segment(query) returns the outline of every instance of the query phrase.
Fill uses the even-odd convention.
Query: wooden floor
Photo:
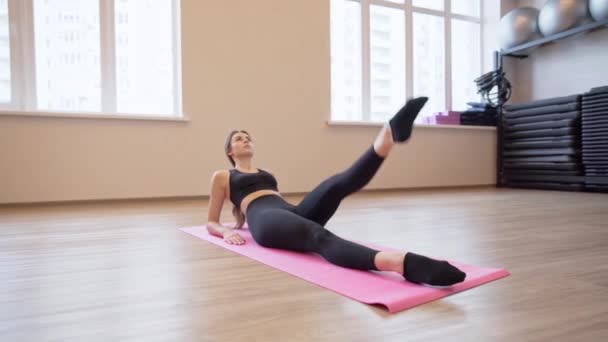
[[[124,340],[169,341],[435,341],[456,340],[493,341],[608,341],[608,195],[602,194],[486,188],[474,189],[376,192],[361,192],[347,198],[326,227],[341,236],[453,259],[481,266],[507,268],[512,276],[392,315],[382,307],[363,304],[178,231],[179,227],[205,224],[207,200],[171,200],[52,205],[0,208],[0,341],[120,341]],[[231,220],[229,207],[224,209],[224,220]],[[295,205],[301,197],[287,197]]]

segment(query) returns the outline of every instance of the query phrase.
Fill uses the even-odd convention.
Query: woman
[[[245,131],[232,131],[226,140],[225,151],[234,169],[217,171],[212,176],[207,228],[210,234],[221,237],[229,244],[243,244],[244,240],[234,229],[240,229],[246,220],[253,238],[260,246],[303,252],[316,252],[333,264],[353,269],[398,272],[408,281],[438,286],[448,286],[464,281],[466,274],[447,262],[433,259],[410,252],[404,253],[378,251],[339,237],[323,227],[337,209],[342,199],[364,187],[373,177],[389,153],[394,143],[404,143],[409,137],[416,117],[428,99],[422,96],[411,100],[383,127],[372,145],[347,169],[323,181],[296,206],[286,202],[278,191],[276,179],[269,171],[253,168],[253,145],[250,135]],[[233,228],[228,228],[219,223],[222,206],[227,197],[234,205],[233,211],[238,224]]]

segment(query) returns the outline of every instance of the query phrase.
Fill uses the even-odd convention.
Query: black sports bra
[[[263,190],[271,190],[278,191],[278,187],[277,181],[274,176],[266,171],[259,169],[257,173],[243,173],[233,168],[229,170],[230,172],[230,199],[234,205],[236,205],[239,209],[243,199],[248,195],[256,191]]]

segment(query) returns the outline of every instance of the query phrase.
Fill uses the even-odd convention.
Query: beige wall
[[[329,6],[326,0],[201,1],[184,0],[182,14],[183,85],[184,109],[191,121],[181,122],[0,116],[0,203],[208,195],[210,174],[215,170],[230,166],[222,152],[224,137],[231,128],[248,128],[256,141],[255,166],[272,169],[277,175],[281,192],[307,192],[326,177],[348,166],[374,139],[379,127],[345,126],[328,126],[330,99],[329,38]],[[368,188],[396,188],[495,184],[495,130],[430,128],[418,127],[408,144],[397,147]]]
[[[532,51],[527,59],[510,61],[509,68],[506,68],[508,79],[512,81],[513,91],[512,103],[546,98],[576,94],[587,92],[590,88],[604,85],[608,85],[608,28],[595,31],[571,37],[554,43],[539,47]],[[545,0],[519,0],[518,6],[530,6],[541,9]]]

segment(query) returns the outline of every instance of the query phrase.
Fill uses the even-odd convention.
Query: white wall
[[[190,121],[185,123],[148,121],[0,116],[0,203],[208,195],[211,172],[230,166],[223,153],[224,138],[231,128],[249,129],[256,141],[255,166],[269,168],[276,172],[281,192],[307,192],[326,177],[346,167],[372,143],[379,127],[347,126],[328,126],[330,99],[329,28],[329,5],[327,0],[196,1],[183,0],[182,23],[184,109]],[[408,144],[397,147],[368,188],[396,188],[495,184],[495,131],[418,127]]]

